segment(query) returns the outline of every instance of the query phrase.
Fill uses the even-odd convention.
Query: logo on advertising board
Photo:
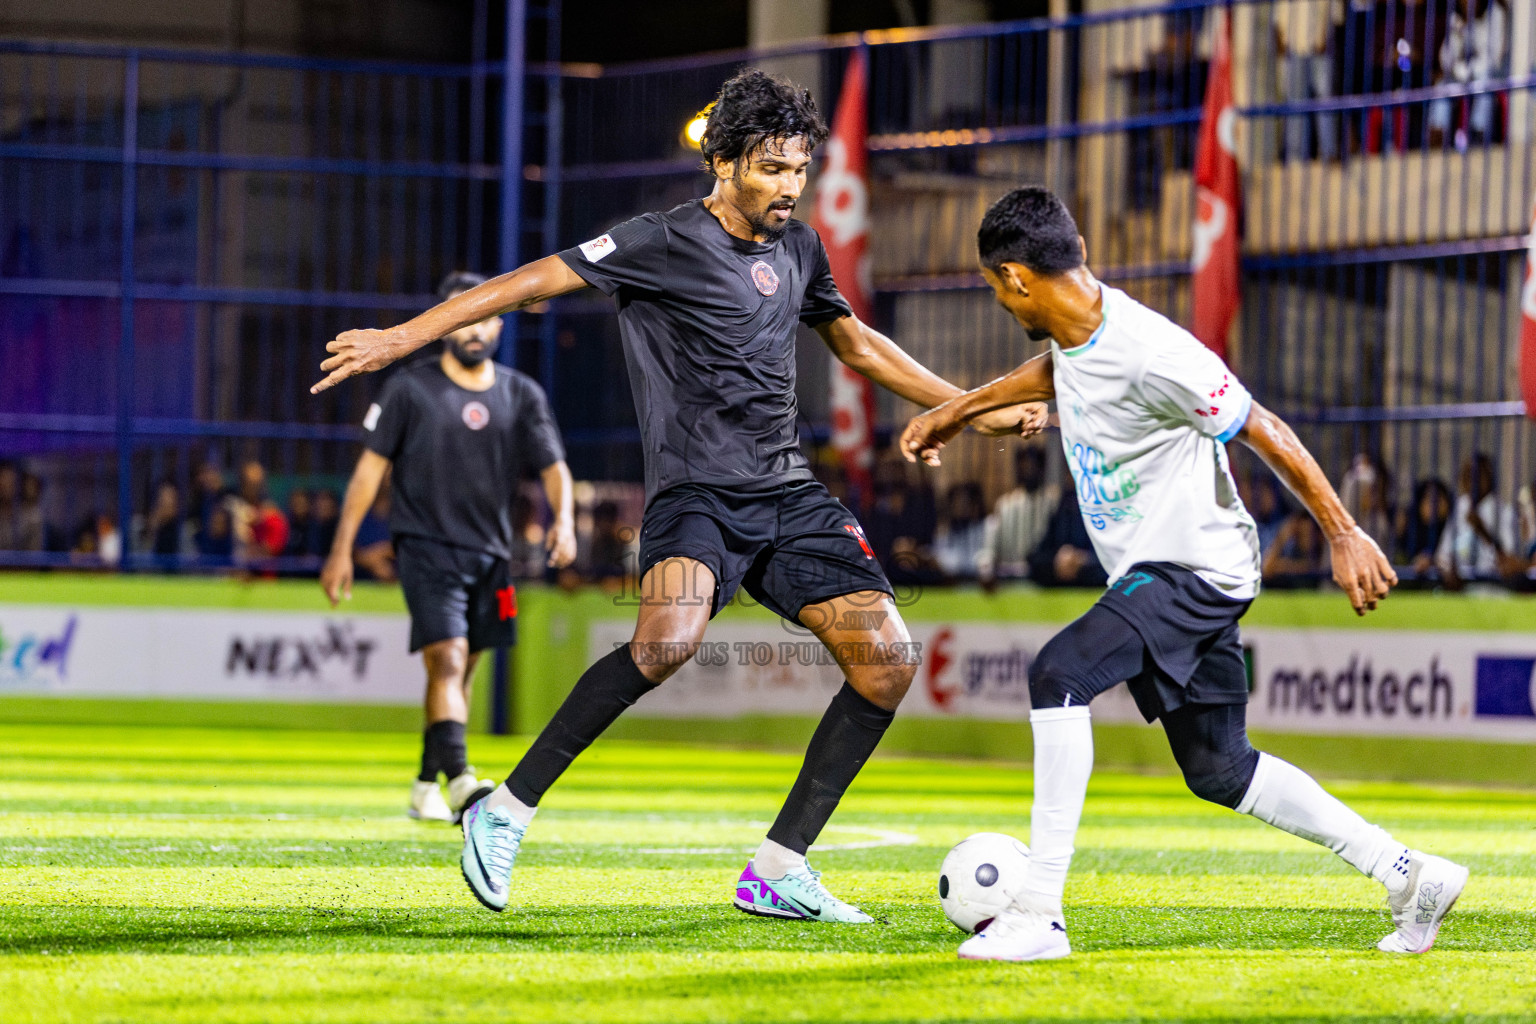
[[[0,688],[44,688],[63,683],[67,676],[68,661],[78,622],[77,616],[69,614],[57,630],[10,630],[0,623]]]
[[[935,706],[945,712],[959,712],[961,703],[973,703],[1016,705],[1027,709],[1030,701],[1028,675],[1036,654],[1035,649],[1011,643],[1004,647],[971,647],[957,643],[955,629],[945,626],[933,634],[924,668],[925,687]]]
[[[299,688],[364,682],[366,678],[371,657],[377,647],[375,639],[359,635],[352,622],[326,623],[321,633],[309,636],[288,634],[230,637],[223,671],[227,677],[256,677],[276,686]]]
[[[1376,669],[1369,658],[1353,652],[1344,666],[1332,668],[1279,667],[1268,675],[1267,709],[1320,717],[1351,718],[1451,718],[1457,691],[1452,677],[1435,655],[1426,666],[1410,670]]]
[[[1502,656],[1479,655],[1476,660],[1475,681],[1475,713],[1479,716],[1521,718],[1536,718],[1536,657]]]

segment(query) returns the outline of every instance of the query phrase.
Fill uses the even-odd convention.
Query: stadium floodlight
[[[708,115],[715,104],[711,103],[691,118],[682,129],[681,140],[683,144],[696,150],[701,149],[701,142],[707,123]]]

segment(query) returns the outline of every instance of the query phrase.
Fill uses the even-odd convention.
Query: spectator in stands
[[[265,469],[259,461],[252,459],[241,465],[237,490],[228,500],[234,532],[236,562],[243,565],[253,564],[281,554],[287,546],[289,527],[285,516],[268,495]]]
[[[0,551],[37,552],[44,550],[46,532],[39,501],[40,482],[30,474],[23,473],[16,463],[9,461],[0,461]],[[29,501],[27,482],[30,478],[38,484]]]
[[[509,565],[511,574],[517,579],[542,579],[547,567],[548,553],[544,547],[545,528],[541,520],[539,505],[529,495],[520,489],[513,502],[513,533]]]
[[[1046,533],[1060,498],[1060,489],[1046,483],[1046,449],[1038,444],[1017,448],[1014,467],[1017,487],[1002,496],[987,521],[984,539],[976,561],[977,574],[985,587],[1001,578],[1023,578],[1029,574],[1029,557]]]
[[[353,561],[358,578],[391,581],[396,578],[394,549],[388,525],[390,504],[390,490],[387,481],[380,486],[374,503],[362,520],[353,543]]]
[[[71,562],[77,565],[88,566],[98,564],[100,551],[97,523],[98,517],[97,513],[91,512],[83,518],[75,532],[69,552]]]
[[[1339,492],[1341,503],[1364,531],[1385,552],[1392,552],[1395,534],[1394,523],[1394,511],[1391,505],[1392,482],[1390,473],[1376,456],[1361,452],[1355,458],[1341,481]]]
[[[1043,538],[1029,559],[1029,578],[1041,586],[1105,586],[1108,575],[1099,562],[1082,517],[1075,488],[1065,488]]]
[[[1449,28],[1439,48],[1437,84],[1474,85],[1508,75],[1508,15],[1501,0],[1457,0],[1449,20]],[[1432,147],[1442,147],[1449,136],[1458,150],[1465,151],[1470,142],[1485,142],[1494,140],[1496,97],[1491,92],[1459,99],[1443,98],[1432,101],[1428,111],[1429,143]],[[1453,112],[1460,110],[1459,126],[1452,132]]]
[[[212,567],[228,566],[233,564],[234,538],[231,513],[226,504],[218,503],[209,507],[206,517],[194,536],[195,549],[203,564]]]
[[[1435,569],[1435,556],[1453,508],[1453,499],[1449,487],[1439,478],[1428,478],[1420,481],[1415,485],[1411,507],[1404,512],[1403,523],[1398,534],[1398,547],[1403,561],[1421,576],[1429,575]]]
[[[62,539],[46,521],[42,507],[43,480],[36,473],[24,471],[21,475],[17,539],[20,551],[57,551],[63,548]]]
[[[306,489],[294,488],[289,495],[287,515],[288,523],[288,539],[282,553],[287,557],[300,558],[310,554],[309,546],[314,541],[314,510],[312,497]]]
[[[975,482],[964,482],[951,487],[946,495],[943,515],[936,530],[931,550],[932,556],[943,576],[950,580],[975,578],[978,562],[986,538],[987,526],[984,496],[980,485]]]
[[[205,461],[199,468],[194,477],[188,505],[188,518],[194,525],[198,533],[203,532],[208,524],[213,509],[224,503],[228,495],[222,469],[213,461]]]
[[[20,491],[20,471],[15,463],[7,460],[0,463],[0,550],[18,550]]]
[[[1536,559],[1536,478],[1519,490],[1517,497],[1517,512],[1519,544],[1522,551],[1527,559]]]
[[[906,575],[908,579],[918,570],[922,552],[931,544],[935,527],[936,512],[932,490],[922,485],[913,485],[908,474],[908,463],[893,451],[884,453],[876,463],[873,485],[874,497],[869,515],[865,519],[866,536],[887,574]]]
[[[1278,479],[1265,468],[1239,479],[1239,488],[1244,504],[1255,521],[1261,553],[1268,554],[1288,515]]]
[[[154,555],[158,561],[173,558],[181,553],[183,520],[179,490],[172,479],[161,479],[151,492],[148,511],[136,521],[134,532],[134,549],[136,553]]]
[[[1312,517],[1304,512],[1295,512],[1285,518],[1274,540],[1265,554],[1261,566],[1262,577],[1266,585],[1283,587],[1316,585],[1331,574],[1330,552],[1321,531]]]
[[[618,503],[610,500],[597,502],[592,515],[592,529],[587,570],[588,579],[598,582],[621,580],[633,572],[638,552],[636,529],[621,522]]]
[[[1197,44],[1203,29],[1205,8],[1191,7],[1167,12],[1161,48],[1149,54],[1147,66],[1131,76],[1131,113],[1143,116],[1166,115],[1201,107],[1205,96],[1209,62],[1200,56]],[[1128,179],[1131,207],[1142,210],[1155,208],[1161,203],[1163,180],[1173,170],[1192,170],[1199,127],[1196,123],[1175,123],[1135,129],[1128,132]]]
[[[340,504],[337,494],[329,488],[323,488],[315,491],[313,517],[310,538],[307,544],[307,553],[323,558],[327,556],[332,546],[340,517]]]
[[[1437,51],[1449,12],[1450,0],[1352,0],[1342,30],[1344,45],[1337,52],[1344,54],[1345,93],[1386,93],[1430,85],[1432,56]],[[1355,115],[1352,142],[1370,152],[1379,152],[1387,148],[1406,149],[1410,138],[1419,134],[1413,123],[1423,121],[1423,104],[1374,107]]]
[[[1280,95],[1288,104],[1328,98],[1334,93],[1335,71],[1329,45],[1336,26],[1343,23],[1343,7],[1340,0],[1276,0],[1272,14],[1272,23],[1279,60],[1276,65],[1280,78]],[[1339,151],[1338,115],[1332,112],[1319,112],[1309,118],[1316,128],[1318,157],[1327,160],[1337,159]],[[1297,114],[1285,119],[1285,158],[1292,161],[1308,159],[1309,115]]]
[[[1496,494],[1497,482],[1492,459],[1486,454],[1478,451],[1467,459],[1460,470],[1457,496],[1452,515],[1442,535],[1436,554],[1436,563],[1452,586],[1464,580],[1487,579],[1500,573],[1506,567],[1501,563],[1515,553],[1515,514],[1513,506],[1500,502]]]

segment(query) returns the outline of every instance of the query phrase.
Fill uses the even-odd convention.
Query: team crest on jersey
[[[751,274],[754,284],[759,292],[766,297],[774,295],[779,287],[779,278],[771,265],[764,261],[758,259],[751,268]]]
[[[477,431],[487,426],[490,418],[488,409],[484,404],[478,401],[470,401],[462,408],[462,420],[469,429]]]

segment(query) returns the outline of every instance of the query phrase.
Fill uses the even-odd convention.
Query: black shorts
[[[1101,609],[1112,613],[1132,628],[1146,646],[1141,668],[1125,680],[1143,716],[1149,721],[1188,704],[1246,704],[1249,696],[1249,678],[1237,623],[1252,602],[1227,598],[1190,570],[1167,563],[1137,563],[1099,599],[1090,616]]]
[[[405,535],[395,537],[398,574],[411,618],[410,651],[415,652],[430,644],[446,639],[466,638],[471,652],[514,644],[516,639],[516,595],[508,561],[494,554],[445,544],[418,536]]]
[[[702,484],[683,484],[658,494],[646,508],[641,531],[639,568],[642,577],[652,566],[669,557],[688,557],[705,564],[715,576],[711,617],[732,599],[738,588],[787,620],[796,621],[803,607],[858,591],[893,592],[854,515],[817,481],[802,481],[753,492]]]

